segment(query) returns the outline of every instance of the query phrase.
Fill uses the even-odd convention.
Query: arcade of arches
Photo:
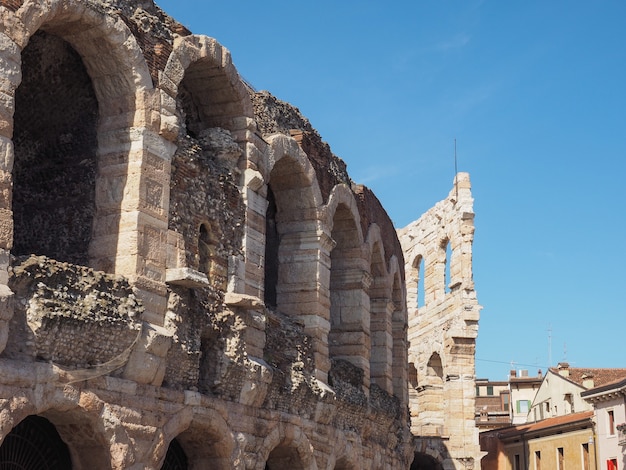
[[[444,417],[443,403],[465,391],[473,369],[473,347],[479,311],[471,281],[472,210],[468,176],[458,175],[458,200],[446,199],[418,237],[410,226],[398,234],[375,194],[351,180],[344,165],[295,107],[245,85],[232,63],[230,52],[213,38],[193,34],[149,0],[0,0],[0,229],[0,468],[45,469],[324,469],[455,468],[457,461],[479,458],[471,429],[465,435],[464,454],[453,438],[449,451],[416,458],[416,435],[437,446],[459,423]],[[417,290],[422,260],[425,304],[417,316]],[[465,321],[464,335],[454,321]]]

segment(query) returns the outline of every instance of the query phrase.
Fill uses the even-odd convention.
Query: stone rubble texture
[[[297,109],[265,92],[254,92],[239,78],[228,51],[212,38],[193,34],[148,0],[0,0],[0,443],[28,416],[39,415],[52,423],[67,446],[75,469],[160,469],[179,445],[192,469],[409,469],[416,451],[435,458],[446,468],[469,468],[478,455],[473,418],[473,356],[479,309],[471,281],[472,208],[468,177],[460,174],[458,202],[450,197],[398,236],[384,208],[369,189],[353,183],[341,161]],[[427,267],[427,277],[441,271],[440,232],[443,227],[453,249],[451,294],[447,294],[427,280],[427,307],[416,316],[414,295],[406,299],[407,286],[414,282],[416,254],[440,263]],[[438,367],[446,373],[443,384],[428,372]]]

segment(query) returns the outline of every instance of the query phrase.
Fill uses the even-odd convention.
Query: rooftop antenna
[[[457,152],[456,137],[454,140],[454,156],[455,174],[454,185],[455,183],[456,200],[458,203],[458,177],[457,156]]]

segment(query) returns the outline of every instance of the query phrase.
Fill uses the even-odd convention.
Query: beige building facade
[[[626,375],[622,379],[597,387],[582,392],[582,398],[593,405],[596,428],[596,434],[599,468],[610,470],[622,470],[626,468]]]
[[[592,412],[583,412],[559,417],[546,419],[540,422],[487,431],[480,435],[481,448],[486,454],[481,461],[481,470],[572,470],[576,469],[587,470],[596,470],[600,468],[596,464],[596,450]]]

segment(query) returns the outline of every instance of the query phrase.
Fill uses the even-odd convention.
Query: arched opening
[[[334,470],[355,470],[357,467],[351,463],[349,459],[348,458],[344,456],[337,460],[334,467]]]
[[[279,268],[279,249],[280,241],[276,219],[277,207],[275,197],[271,187],[267,187],[267,207],[265,221],[265,251],[264,282],[264,291],[265,305],[269,308],[275,308],[277,305],[277,288]]]
[[[165,459],[163,464],[160,470],[185,470],[189,469],[187,457],[182,447],[177,439],[173,439],[169,444]]]
[[[441,358],[438,353],[434,352],[431,356],[428,362],[427,369],[427,374],[432,384],[443,384],[443,367],[442,363]]]
[[[22,53],[22,81],[15,94],[14,133],[13,137],[15,160],[13,172],[14,255],[38,254],[74,264],[87,265],[89,261],[88,251],[96,208],[95,199],[98,103],[91,79],[80,56],[69,43],[54,35],[39,31],[32,36]]]
[[[392,318],[394,307],[386,281],[386,273],[381,244],[377,241],[373,246],[370,269],[372,280],[369,290],[370,312],[370,335],[371,339],[370,362],[370,373],[371,383],[375,384],[390,394],[393,394],[392,379],[392,365],[393,361],[392,350],[393,345],[392,330]]]
[[[444,266],[443,283],[443,289],[445,293],[449,293],[451,284],[451,269],[452,251],[450,241],[446,238],[441,245],[442,254],[444,255],[443,262]]]
[[[435,351],[430,357],[427,363],[425,374],[422,378],[418,392],[418,400],[417,407],[411,408],[418,411],[417,420],[412,424],[413,428],[417,427],[419,434],[430,436],[440,436],[444,434],[444,418],[445,410],[447,405],[444,398],[444,370],[442,361],[440,355]]]
[[[417,271],[416,281],[417,285],[417,302],[415,306],[419,309],[421,307],[425,307],[425,260],[421,255],[416,259]]]
[[[438,462],[435,458],[429,455],[421,453],[416,453],[413,461],[410,467],[410,470],[443,470],[442,464]]]
[[[217,295],[227,289],[229,258],[240,251],[244,228],[245,206],[238,185],[239,181],[236,164],[243,152],[236,139],[231,133],[232,120],[226,119],[224,105],[230,110],[241,109],[234,91],[221,87],[231,82],[221,64],[213,64],[209,59],[203,58],[194,62],[185,70],[177,89],[175,112],[177,116],[179,126],[175,153],[172,159],[171,168],[168,229],[177,234],[180,253],[177,267],[188,267],[206,274],[213,294]]]
[[[363,370],[365,378],[369,380],[369,348],[370,344],[368,315],[369,299],[367,292],[370,285],[371,279],[364,266],[357,229],[353,214],[345,204],[339,204],[334,215],[331,236],[335,243],[335,248],[331,251],[330,286],[330,313],[329,352],[331,360],[341,359],[347,361]]]
[[[278,447],[274,448],[270,454],[266,463],[265,470],[304,470],[305,468],[298,454],[297,449],[286,445],[279,445]]]
[[[61,438],[54,425],[45,418],[39,416],[31,415],[19,423],[5,438],[0,448],[0,468],[4,469],[37,470],[71,470],[72,463],[68,447]]]

